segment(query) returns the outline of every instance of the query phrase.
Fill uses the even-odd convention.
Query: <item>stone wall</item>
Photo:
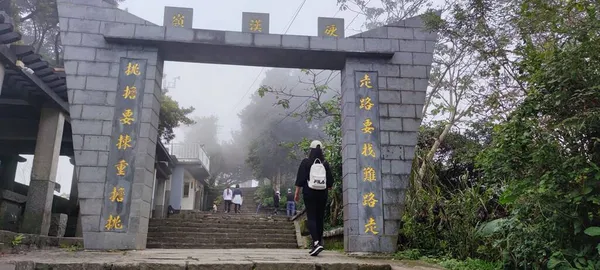
[[[78,192],[85,249],[111,249],[118,245],[124,249],[136,249],[145,248],[146,237],[152,192],[155,151],[157,135],[163,64],[157,48],[115,45],[106,43],[102,33],[106,23],[121,23],[132,25],[148,26],[153,24],[132,15],[100,0],[58,0],[59,20],[67,78],[68,96],[70,107],[76,172],[78,177]],[[130,202],[130,214],[128,218],[128,231],[124,233],[99,233],[104,231],[104,225],[101,221],[101,212],[105,197],[106,168],[115,164],[107,164],[111,140],[111,135],[114,127],[115,101],[117,97],[117,82],[120,58],[144,59],[148,61],[146,73],[142,112],[137,119],[141,124],[140,132],[135,145],[136,157]]]
[[[438,35],[424,31],[421,17],[414,17],[389,26],[379,28],[357,35],[357,37],[381,38],[376,46],[381,46],[384,50],[391,47],[397,52],[388,60],[347,59],[345,67],[342,71],[342,91],[343,171],[345,246],[345,251],[373,251],[392,252],[396,250],[398,229],[404,205],[404,199],[417,141],[417,134],[421,121],[423,107],[433,55],[433,48]],[[362,183],[362,176],[357,164],[357,147],[355,130],[362,127],[356,127],[356,112],[359,101],[355,99],[354,71],[376,71],[378,75],[379,114],[381,154],[381,169],[383,192],[379,203],[383,203],[383,229],[380,225],[378,237],[358,235],[365,229],[360,226],[358,210],[361,206],[362,196],[358,191],[359,180]]]

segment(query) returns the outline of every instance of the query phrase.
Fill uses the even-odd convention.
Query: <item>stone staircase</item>
[[[166,219],[150,219],[147,242],[147,248],[182,249],[221,249],[244,248],[297,248],[297,243],[294,225],[286,216],[277,216],[255,215],[253,213],[231,214],[199,212],[183,211]]]

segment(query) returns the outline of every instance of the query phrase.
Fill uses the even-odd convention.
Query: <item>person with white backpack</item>
[[[333,178],[330,167],[324,157],[322,143],[317,140],[311,141],[309,157],[302,160],[298,170],[297,177],[295,184],[296,188],[295,193],[295,201],[299,201],[300,189],[302,189],[302,193],[306,209],[308,228],[311,235],[313,245],[309,253],[312,256],[316,256],[324,249],[323,244],[323,231],[325,211],[328,195],[328,189],[331,189],[333,185]]]

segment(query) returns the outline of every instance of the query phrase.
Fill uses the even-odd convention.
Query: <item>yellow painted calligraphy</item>
[[[125,190],[123,187],[121,187],[117,189],[117,187],[113,187],[113,189],[110,195],[110,201],[113,202],[117,201],[118,202],[124,202]]]
[[[120,118],[120,122],[125,125],[130,125],[135,120],[133,117],[133,113],[131,109],[127,109],[122,113],[122,117]]]
[[[375,195],[373,192],[369,192],[371,193],[365,194],[363,196],[363,206],[367,206],[373,208],[378,201],[378,200],[375,199]]]
[[[373,88],[373,86],[371,84],[371,78],[367,75],[369,74],[364,74],[363,78],[360,81],[360,87]]]
[[[374,168],[370,167],[365,167],[362,172],[363,174],[363,181],[368,182],[372,182],[376,181],[376,172]]]
[[[374,158],[376,157],[376,156],[375,152],[373,148],[373,144],[371,143],[364,143],[362,149],[361,154],[364,156],[370,156]]]
[[[251,20],[250,21],[250,26],[249,24],[250,31],[255,32],[262,32],[262,21],[259,19],[253,19]]]
[[[131,144],[132,139],[131,138],[129,135],[120,135],[118,141],[118,142],[116,145],[119,150],[125,150],[128,148],[132,147]]]
[[[372,234],[376,235],[380,232],[376,231],[377,230],[377,226],[375,221],[373,217],[369,218],[368,223],[364,225],[365,229],[365,233],[371,232]]]
[[[116,215],[117,216],[110,215],[105,225],[105,228],[108,230],[117,229],[121,229],[123,228],[120,216]]]
[[[337,26],[334,24],[326,26],[326,28],[324,32],[326,35],[336,37],[338,36],[337,31]]]
[[[172,26],[180,27],[184,27],[184,19],[185,17],[181,14],[176,14],[176,15],[172,17]]]
[[[370,97],[360,98],[360,104],[359,108],[362,109],[364,109],[368,111],[374,106]]]
[[[374,129],[375,129],[371,120],[372,119],[367,118],[363,123],[363,128],[361,130],[365,133],[371,134]]]
[[[136,63],[134,64],[130,62],[130,64],[129,62],[126,70],[125,73],[128,76],[132,74],[138,76],[141,74],[140,70],[139,63]]]
[[[125,176],[126,171],[125,171],[129,164],[124,160],[120,160],[115,166],[115,167],[117,171],[117,176]]]
[[[134,86],[128,86],[124,89],[123,98],[128,99],[135,99],[137,95],[137,88]]]

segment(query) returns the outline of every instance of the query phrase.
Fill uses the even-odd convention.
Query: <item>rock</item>
[[[68,219],[68,215],[64,214],[52,214],[51,219],[51,223],[49,231],[49,236],[64,237],[64,236],[66,229]]]

